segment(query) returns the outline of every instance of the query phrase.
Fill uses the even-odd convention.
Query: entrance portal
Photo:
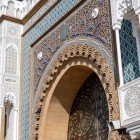
[[[109,120],[109,115],[108,106],[104,89],[96,73],[93,73],[93,70],[85,66],[71,66],[66,72],[62,70],[56,78],[62,77],[58,81],[54,83],[48,94],[51,95],[46,99],[46,103],[44,109],[42,121],[42,126],[40,130],[41,133],[40,140],[59,140],[57,139],[64,140],[108,140],[108,128],[107,124]],[[51,101],[50,99],[51,96]]]
[[[34,129],[33,131],[34,133],[33,138],[41,140],[65,140],[69,139],[72,140],[76,139],[87,140],[89,139],[94,140],[110,139],[114,140],[117,139],[121,139],[119,134],[115,131],[109,133],[107,125],[108,121],[119,120],[118,97],[116,91],[114,75],[110,69],[107,62],[101,55],[96,48],[101,46],[95,46],[92,41],[93,46],[81,45],[80,44],[76,45],[67,45],[59,51],[46,68],[45,72],[42,77],[40,85],[36,94],[35,107],[33,112],[37,112],[37,113],[32,121]],[[88,80],[88,78],[91,74],[91,79],[93,80]],[[78,115],[78,111],[80,112]]]
[[[107,124],[109,120],[109,116],[107,100],[106,99],[105,92],[101,83],[98,77],[94,72],[93,75],[92,73],[83,84],[78,92],[76,97],[73,103],[71,110],[69,122],[68,136],[68,140],[108,140],[108,126]]]

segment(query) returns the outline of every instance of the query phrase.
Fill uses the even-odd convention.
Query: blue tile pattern
[[[28,140],[28,119],[29,103],[28,99],[29,81],[29,61],[30,63],[29,59],[30,45],[38,38],[44,33],[52,26],[62,17],[76,5],[81,0],[63,0],[49,13],[33,28],[24,36],[23,41],[23,48],[22,52],[23,52],[22,56],[23,60],[23,70],[22,93],[22,108],[21,117],[22,115],[21,121],[22,119],[21,126],[21,135],[20,140]]]
[[[129,20],[123,20],[122,22],[122,26],[120,32],[121,51],[122,61],[123,72],[124,78],[124,83],[130,82],[131,81],[139,77],[140,76],[140,72],[138,59],[138,55],[137,48],[136,39],[133,35],[133,31],[132,24]]]

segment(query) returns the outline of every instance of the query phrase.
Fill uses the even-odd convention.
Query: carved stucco
[[[32,8],[33,10],[33,7],[41,0],[28,0],[24,1],[26,0],[21,1],[17,0],[3,0],[3,1],[1,0],[0,3],[0,16],[5,15],[9,15],[7,16],[13,17],[19,19],[23,19],[24,16],[28,14],[28,11],[29,13]]]
[[[80,58],[87,59],[87,61],[91,62],[94,70],[99,77],[105,90],[109,108],[109,117],[110,121],[115,120],[119,118],[118,102],[118,98],[116,93],[115,86],[114,78],[113,74],[110,69],[105,59],[103,59],[100,53],[94,47],[86,46],[88,45],[83,46],[79,44],[75,45],[66,46],[59,50],[53,58],[52,60],[47,67],[43,76],[40,87],[37,93],[36,94],[37,96],[35,102],[35,107],[36,105],[34,112],[40,111],[35,117],[34,120],[34,128],[35,128],[33,133],[35,134],[33,138],[38,137],[38,132],[39,128],[41,111],[43,109],[42,106],[44,105],[45,101],[44,99],[48,97],[47,96],[49,89],[55,78],[58,74],[58,71],[61,70],[61,69],[65,62],[66,64],[71,59]],[[75,62],[73,65],[77,65]],[[85,64],[80,64],[83,65]]]
[[[5,106],[9,106],[11,104],[14,106],[16,106],[16,99],[14,94],[10,92],[7,92],[4,97],[4,100]]]
[[[139,93],[140,89],[140,78],[138,78],[128,83],[123,86],[118,88],[119,101],[120,111],[120,115],[121,125],[124,127],[133,127],[138,124],[136,123],[139,122],[140,122],[140,114],[139,116],[140,112],[139,108],[140,98],[140,91]]]
[[[126,114],[130,117],[132,117],[136,116],[140,114],[140,88],[138,87],[130,87],[132,88],[128,90],[125,96],[124,105],[125,110]]]
[[[139,89],[137,86],[137,84],[139,80],[137,79],[138,80],[133,80],[133,81],[118,88],[119,96],[119,100],[120,106],[119,104],[120,110],[120,114],[121,126],[127,128],[136,126],[140,119],[139,114],[140,114],[139,107],[140,100],[139,99]],[[137,44],[138,47],[139,45],[139,16],[138,16],[140,13],[140,1],[138,0],[111,0],[112,21],[112,25],[114,30],[119,29],[121,29],[122,20],[124,19],[128,19],[129,20],[132,22],[133,30],[133,34],[136,38]],[[139,51],[139,48],[138,49]]]
[[[108,18],[110,14],[108,8],[108,1],[101,1],[101,2],[89,0],[74,13],[56,28],[37,43],[34,47],[34,59],[34,71],[34,90],[36,91],[38,87],[39,82],[42,75],[46,66],[49,62],[50,61],[52,56],[57,52],[57,50],[61,48],[61,46],[72,40],[79,38],[88,44],[89,41],[94,39],[98,40],[96,44],[100,44],[100,47],[96,48],[102,53],[102,56],[108,61],[112,71],[114,71],[112,53],[112,44],[111,39],[112,39],[110,27],[110,22],[109,18]],[[98,9],[98,16],[94,19],[92,13],[93,15],[93,8]],[[39,61],[37,57],[40,52],[42,52],[43,53],[41,61],[40,59]],[[106,10],[106,14],[105,15],[104,10]]]
[[[8,130],[7,139],[17,139],[12,137],[16,136],[16,134],[14,133],[18,132],[15,128],[15,127],[19,128],[16,126],[14,111],[16,109],[18,109],[19,105],[19,81],[18,83],[19,77],[19,61],[20,57],[19,56],[20,52],[21,36],[21,32],[22,30],[21,25],[5,20],[1,22],[0,27],[0,52],[1,50],[0,57],[0,88],[0,104],[3,109],[3,111],[5,106],[7,110],[10,106],[12,110],[12,111],[9,117],[9,123]],[[0,135],[1,135],[0,139],[3,139],[1,133]],[[4,121],[1,123],[3,123],[2,126],[4,126]],[[2,114],[3,116],[5,115],[3,114]],[[18,120],[17,118],[16,121]],[[5,68],[6,66],[6,70]]]
[[[34,59],[34,67],[30,68],[35,72],[38,63],[40,68],[44,67],[40,75],[41,79],[37,85],[37,91],[34,92],[33,100],[36,100],[33,102],[34,108],[30,121],[33,123],[33,139],[38,138],[41,115],[41,111],[43,110],[43,106],[48,95],[47,95],[51,86],[58,74],[61,70],[64,64],[68,64],[69,60],[75,60],[76,58],[83,59],[87,61],[92,64],[92,69],[96,72],[100,79],[102,83],[105,90],[109,108],[109,113],[110,121],[119,119],[118,98],[116,93],[114,76],[113,69],[112,50],[110,26],[109,21],[108,1],[94,2],[88,1],[91,3],[87,3],[80,8],[79,9],[76,14],[72,14],[67,20],[55,29],[40,41],[33,49],[32,55],[33,55],[32,59]],[[99,7],[99,14],[94,21],[92,15],[93,8]],[[112,138],[121,139],[117,133],[110,133],[110,139],[115,140]],[[81,43],[77,42],[73,42],[74,39],[80,39],[84,41]],[[102,32],[98,31],[102,28],[104,29],[106,28],[108,29]],[[87,17],[83,14],[87,9]],[[107,16],[103,14],[105,9],[107,12]],[[105,17],[105,21],[101,21],[101,17]],[[39,53],[42,53],[42,56],[40,57]],[[78,65],[77,63],[73,63],[73,65]],[[35,112],[38,112],[38,114],[34,115]],[[35,81],[37,77],[34,76]],[[96,29],[101,28],[97,31]],[[86,22],[90,20],[91,22]],[[71,42],[70,44],[66,42]],[[84,63],[80,65],[85,65]],[[99,23],[102,22],[102,24]],[[39,54],[39,60],[38,56]],[[96,31],[91,31],[94,30]]]
[[[6,32],[5,33],[6,37],[14,38],[18,39],[16,38],[20,38],[20,30],[21,30],[20,26],[15,24],[9,23],[7,23],[6,28]]]
[[[134,9],[135,13],[138,15],[140,12],[140,1],[138,0],[111,0],[111,4],[112,18],[112,25],[115,30],[115,26],[117,25],[121,26],[121,22],[124,17],[125,14],[132,9]]]
[[[4,98],[7,93],[12,92],[10,93],[14,94],[15,98],[17,101],[15,105],[18,106],[18,99],[19,101],[18,96],[18,89],[17,85],[9,84],[11,83],[8,84],[4,83],[2,84],[2,88],[1,92],[3,93],[2,96],[2,103],[4,103]]]
[[[14,94],[17,101],[18,101],[19,94],[18,93],[19,89],[18,85],[19,67],[19,63],[18,65],[19,59],[18,61],[19,55],[20,46],[21,30],[21,26],[18,24],[13,23],[8,21],[5,21],[0,24],[1,29],[0,41],[1,46],[0,61],[2,66],[0,70],[0,79],[1,91],[0,89],[1,101],[0,103],[3,107],[4,103],[4,98],[6,93],[9,92],[13,93]],[[8,54],[8,59],[10,56],[10,61],[8,60],[11,64],[11,61],[13,64],[11,65],[15,72],[13,74],[11,70],[10,74],[7,70],[5,73],[5,67],[10,65],[8,64],[10,63],[6,62],[6,49],[10,47],[14,48],[14,49],[17,54],[16,56],[12,57],[11,58],[11,54]],[[18,107],[18,103],[16,103],[17,108]],[[9,69],[8,66],[7,68]],[[18,60],[15,60],[16,59]]]

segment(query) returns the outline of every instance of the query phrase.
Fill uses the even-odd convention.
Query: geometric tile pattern
[[[55,4],[58,0],[47,0],[45,4],[37,11],[36,12],[25,24],[24,27],[24,31],[27,31],[29,28],[30,27],[45,13],[51,6]]]
[[[62,47],[65,41],[68,41],[77,37],[92,38],[99,41],[100,42],[105,46],[105,51],[111,56],[112,49],[111,42],[111,36],[109,16],[108,4],[107,4],[105,0],[104,2],[100,1],[101,2],[93,1],[95,2],[90,2],[88,3],[79,10],[73,15],[69,16],[69,18],[65,20],[63,24],[55,29],[52,33],[50,33],[43,38],[35,47],[34,45],[34,91],[36,92],[40,80],[43,74],[45,69],[55,52]],[[99,15],[95,20],[92,16],[92,14],[94,7],[98,7],[99,11]],[[41,60],[38,60],[37,56],[41,51],[43,55]],[[106,54],[102,57],[106,58]],[[101,50],[100,48],[97,49]],[[106,13],[103,12],[106,11]]]
[[[17,72],[17,53],[14,47],[12,46],[11,46],[7,48],[6,51],[6,55],[5,68],[5,72],[11,74],[16,74]]]
[[[129,20],[125,20],[125,18],[122,22],[122,26],[120,32],[120,37],[121,49],[122,65],[123,69],[124,83],[130,82],[131,81],[139,77],[140,75],[139,62],[138,57],[138,53],[137,48],[136,39],[133,35],[133,29],[132,24]]]
[[[28,127],[29,120],[28,122],[29,116],[29,93],[28,95],[29,89],[29,78],[30,58],[30,45],[44,33],[51,27],[61,18],[69,11],[78,3],[82,0],[61,0],[46,16],[26,34],[23,39],[23,51],[22,49],[23,62],[22,69],[23,67],[22,82],[22,102],[21,121],[22,119],[21,126],[21,131],[20,140],[28,140]]]

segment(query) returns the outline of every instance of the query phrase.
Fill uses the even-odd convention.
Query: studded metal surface
[[[108,140],[108,127],[107,123],[109,119],[108,107],[106,98],[104,90],[101,83],[99,79],[95,73],[94,73],[89,76],[89,77],[84,83],[80,89],[74,101],[71,112],[69,124],[69,128],[68,139],[71,140]]]

